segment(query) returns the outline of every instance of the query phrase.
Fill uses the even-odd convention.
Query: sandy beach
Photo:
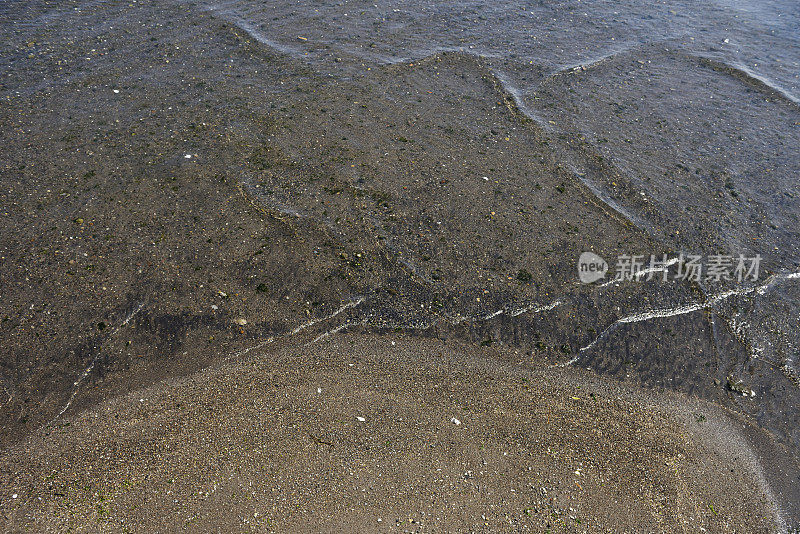
[[[791,3],[702,3],[540,3],[523,6],[415,1],[403,3],[208,1],[159,0],[154,2],[20,0],[0,7],[0,269],[0,522],[4,531],[267,531],[796,532],[800,523],[800,330],[796,329],[800,298],[800,92],[797,80],[800,21]],[[687,276],[685,257],[728,260],[729,277]],[[581,280],[579,259],[588,252],[606,264],[602,279]],[[664,264],[618,277],[623,258]],[[760,267],[736,278],[733,258],[746,258]]]
[[[312,338],[277,342],[277,346],[258,349],[244,360],[222,364],[181,380],[170,380],[103,403],[53,427],[38,432],[2,453],[4,469],[0,503],[4,531],[83,531],[124,532],[201,531],[526,532],[748,532],[775,532],[779,524],[774,502],[738,422],[713,405],[674,394],[661,396],[623,384],[612,385],[572,369],[529,369],[517,361],[522,355],[510,350],[482,349],[450,341],[415,339],[399,335],[366,336],[349,333],[306,345]]]

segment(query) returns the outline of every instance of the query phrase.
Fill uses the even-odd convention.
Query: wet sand
[[[712,250],[770,227],[765,219],[737,212],[731,226],[754,225],[742,235],[691,229],[733,208],[721,174],[711,198],[682,171],[694,208],[709,208],[672,235],[670,211],[642,196],[639,185],[580,129],[618,130],[614,121],[592,124],[554,114],[535,121],[485,58],[454,51],[378,66],[318,50],[332,63],[359,67],[339,77],[289,56],[221,16],[187,3],[4,3],[0,37],[9,43],[2,60],[0,233],[1,442],[18,499],[1,501],[9,526],[32,522],[58,530],[87,521],[95,528],[120,519],[150,527],[181,525],[194,514],[200,525],[227,524],[226,506],[249,520],[257,512],[279,526],[390,523],[411,514],[434,530],[439,509],[444,526],[481,528],[481,514],[494,526],[530,518],[533,531],[544,529],[555,507],[568,519],[570,504],[549,501],[552,492],[581,501],[581,525],[672,531],[687,521],[714,530],[770,531],[776,526],[774,508],[754,461],[760,463],[777,505],[791,518],[800,517],[798,452],[800,389],[782,361],[754,351],[775,339],[749,336],[739,311],[756,309],[766,332],[781,332],[774,345],[790,353],[793,329],[787,327],[800,286],[781,268],[766,272],[763,285],[732,293],[691,283],[581,285],[576,281],[575,260],[586,249],[611,259],[622,253],[670,254],[686,244]],[[363,509],[349,474],[350,458],[363,458],[372,475],[383,464],[406,491],[397,498],[387,480]],[[378,399],[404,449],[380,449],[381,427],[357,426],[350,415],[369,398]],[[537,98],[565,110],[564,95],[587,90],[578,78],[552,78]],[[494,452],[492,477],[479,492],[464,472],[480,473],[480,439]],[[569,450],[570,432],[576,433],[586,465],[605,466],[584,484]],[[267,384],[248,368],[269,369],[271,339],[285,344],[273,371],[286,381]],[[456,508],[440,506],[432,463],[437,461],[452,482],[447,498]],[[347,388],[350,338],[366,363],[351,391]],[[445,413],[467,402],[480,421],[452,428]],[[184,507],[195,483],[206,492],[224,478],[222,497]],[[389,375],[376,363],[389,340],[405,351]],[[299,394],[321,372],[337,402]],[[236,377],[248,385],[250,422],[240,417],[238,397],[229,395]],[[243,495],[235,466],[265,502],[262,510],[233,497]],[[275,472],[266,479],[248,441],[259,442]],[[793,241],[790,231],[776,227],[763,252]],[[532,397],[510,371],[496,371],[511,362],[523,365]],[[396,393],[399,405],[368,395],[370,382]],[[609,404],[599,407],[575,392],[592,384]],[[295,431],[258,423],[257,406],[275,421],[290,421]],[[146,496],[170,490],[184,497],[176,507]],[[69,467],[53,493],[46,480],[57,463]],[[459,383],[425,363],[438,352]],[[612,77],[632,59],[623,57],[595,70]],[[179,491],[170,487],[165,473],[178,469],[185,482]],[[730,376],[758,394],[745,397],[727,386]],[[298,335],[331,342],[332,346],[303,348]],[[499,451],[529,455],[512,466],[497,456]],[[530,466],[547,497],[522,477]],[[128,471],[138,488],[126,494],[120,478]],[[324,337],[331,330],[384,337]],[[216,460],[187,468],[187,460],[211,455]],[[317,476],[320,490],[314,494],[302,474]],[[331,453],[339,466],[323,484]],[[509,407],[500,419],[488,399]],[[731,425],[749,428],[743,442]],[[108,510],[95,493],[118,503]],[[414,402],[420,397],[436,409],[430,412]],[[296,504],[314,513],[295,517]],[[228,389],[199,392],[219,382]],[[789,198],[785,219],[796,217]],[[793,140],[782,132],[781,151]],[[601,118],[579,108],[575,116]],[[423,487],[423,500],[407,488]],[[218,456],[225,447],[241,456]],[[335,499],[343,487],[347,506]],[[508,480],[493,476],[509,468]]]
[[[774,532],[780,527],[774,503],[737,421],[712,404],[674,394],[656,396],[641,388],[609,383],[574,369],[525,369],[519,352],[395,335],[371,336],[337,334],[308,346],[312,336],[284,340],[252,352],[242,361],[231,361],[181,380],[171,380],[104,402],[48,430],[37,432],[3,452],[0,507],[5,531],[301,531],[426,532],[430,531],[675,532]]]

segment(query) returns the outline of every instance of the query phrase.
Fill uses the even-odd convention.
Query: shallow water
[[[724,302],[732,308],[726,320],[745,339],[751,353],[785,368],[787,376],[796,376],[797,318],[792,277],[800,265],[800,182],[800,105],[800,10],[794,2],[659,2],[535,2],[505,5],[464,2],[433,4],[429,2],[244,2],[204,3],[204,8],[240,27],[261,42],[335,80],[370,82],[369,68],[400,63],[408,64],[451,51],[476,57],[514,99],[515,105],[548,132],[579,137],[611,165],[618,175],[599,175],[599,182],[587,178],[583,163],[562,153],[558,156],[602,201],[671,251],[701,254],[760,254],[765,259],[761,282],[776,273],[781,287]],[[741,288],[740,283],[701,288],[707,296]],[[757,327],[769,315],[772,327]],[[407,243],[397,245],[405,250],[414,246]],[[586,249],[596,245],[587,238]]]
[[[450,52],[472,56],[498,80],[520,110],[555,137],[564,134],[586,141],[583,150],[598,153],[614,170],[587,177],[586,162],[562,149],[557,157],[602,201],[669,252],[762,255],[765,262],[761,280],[744,285],[737,283],[701,284],[688,307],[675,291],[659,289],[656,298],[634,297],[634,304],[617,308],[620,323],[597,317],[597,339],[581,340],[563,333],[569,320],[555,321],[554,344],[583,345],[570,360],[574,365],[588,365],[617,376],[629,377],[633,367],[642,382],[713,396],[709,375],[724,383],[730,377],[741,377],[758,401],[733,401],[797,447],[795,391],[784,390],[799,387],[797,363],[800,341],[797,273],[800,269],[800,30],[800,10],[795,2],[539,2],[504,4],[477,2],[249,2],[205,3],[211,12],[239,26],[261,42],[333,79],[370,84],[369,69],[395,64],[409,64]],[[388,231],[391,250],[405,258],[402,263],[429,284],[433,280],[413,262],[444,247],[406,239],[397,228]],[[511,327],[515,333],[494,332],[495,338],[524,346],[526,325]],[[488,319],[513,322],[508,305],[499,303],[496,310],[479,311]],[[575,288],[566,288],[562,300],[585,317],[577,322],[584,326],[594,314],[569,301]],[[419,214],[445,201],[432,194],[411,210]],[[446,91],[433,80],[418,80],[411,90]],[[405,317],[399,323],[407,328],[432,321]],[[602,244],[586,233],[583,247],[595,250]],[[706,311],[708,323],[697,326],[697,310]],[[616,294],[592,297],[618,303]],[[634,250],[630,254],[652,254],[661,250]],[[470,257],[470,263],[482,265],[486,259]]]
[[[197,349],[241,354],[274,335],[290,335],[304,324],[319,337],[347,328],[390,329],[518,347],[527,365],[580,365],[625,380],[702,396],[749,416],[800,457],[800,140],[800,9],[795,2],[535,2],[506,5],[478,2],[242,2],[68,3],[53,7],[35,2],[2,5],[3,35],[12,44],[0,58],[7,164],[3,190],[8,229],[2,245],[8,338],[13,348],[3,367],[9,410],[19,423],[38,413],[18,399],[29,395],[41,402],[41,418],[71,406],[80,382],[124,380],[137,358],[107,330],[83,343],[43,346],[23,329],[27,321],[52,321],[52,330],[99,321],[88,309],[137,325],[129,340],[157,367]],[[22,279],[40,267],[46,280],[57,268],[29,257],[54,246],[45,235],[53,220],[71,222],[89,207],[107,215],[103,220],[115,250],[61,244],[81,263],[84,250],[103,257],[118,292],[64,316],[32,300]],[[578,281],[576,259],[588,249],[604,257],[613,272],[619,255],[740,254],[763,257],[757,281],[605,281],[585,286]],[[220,309],[207,310],[222,281],[248,297],[234,312],[249,316],[245,343]],[[271,220],[265,239],[249,213],[213,218],[238,193]],[[74,174],[73,197],[47,200],[57,181]],[[172,264],[200,273],[179,292]],[[800,480],[780,480],[790,516]],[[60,287],[51,293],[77,307],[81,298]],[[119,198],[125,198],[133,216],[122,215]]]

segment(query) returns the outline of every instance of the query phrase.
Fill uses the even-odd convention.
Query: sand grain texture
[[[673,394],[659,401],[644,390],[602,383],[571,369],[529,371],[517,365],[515,351],[468,347],[459,343],[401,337],[346,334],[307,347],[281,346],[177,380],[170,380],[104,402],[3,452],[0,502],[5,531],[363,531],[454,531],[697,532],[701,526],[712,532],[768,532],[776,530],[776,517],[764,517],[771,504],[735,424],[712,405]]]

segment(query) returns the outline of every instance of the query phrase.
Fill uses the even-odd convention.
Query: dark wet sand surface
[[[570,363],[622,381],[638,395],[659,395],[664,424],[646,429],[651,444],[668,439],[667,450],[637,449],[648,462],[592,452],[594,461],[630,470],[604,494],[597,478],[582,495],[586,524],[675,531],[677,516],[715,531],[773,529],[774,514],[743,452],[717,451],[728,436],[682,412],[687,403],[715,403],[708,413],[727,413],[750,429],[745,435],[784,518],[799,518],[800,390],[791,360],[797,348],[797,184],[787,178],[796,164],[797,107],[777,92],[727,74],[716,64],[653,50],[646,75],[637,56],[623,54],[581,71],[547,77],[523,103],[488,59],[456,50],[389,65],[365,64],[329,49],[330,63],[348,67],[339,77],[317,64],[281,54],[223,16],[189,4],[21,3],[3,5],[0,126],[2,145],[0,272],[3,399],[0,436],[9,462],[2,479],[30,485],[14,503],[2,496],[5,518],[20,526],[33,515],[61,530],[71,505],[80,524],[95,492],[71,494],[69,506],[36,481],[54,463],[95,464],[95,452],[76,453],[71,444],[87,439],[119,451],[131,448],[132,433],[144,432],[145,451],[130,459],[130,475],[142,477],[165,437],[143,420],[130,419],[125,395],[145,387],[168,403],[171,378],[201,381],[195,373],[222,361],[264,357],[270,339],[333,342],[350,331],[388,336],[403,332],[407,359],[395,363],[407,374],[421,373],[432,346],[457,341],[477,362],[512,353],[525,373],[545,373],[538,397],[488,388],[486,397],[542,410],[562,379],[598,381],[582,370],[544,371]],[[743,293],[701,284],[644,282],[585,286],[577,282],[575,261],[589,249],[608,259],[629,253],[724,252],[742,246],[767,257],[763,279]],[[317,508],[304,496],[310,516],[293,518],[288,502],[258,511],[276,527],[353,525],[381,517],[392,528],[397,517],[426,510],[426,529],[436,529],[438,502],[374,496],[358,515],[328,496]],[[726,127],[691,145],[706,126],[677,121],[666,111],[678,103],[664,78],[689,69],[699,72],[690,82],[703,87],[708,76],[728,100],[754,99],[745,112],[723,114]],[[525,422],[493,421],[488,400],[479,427],[496,450],[503,442],[498,433],[532,426],[564,451],[567,430],[518,410]],[[214,415],[170,438],[178,451],[160,467],[200,453],[201,430],[236,416],[237,401],[220,393]],[[399,411],[427,422],[427,432],[451,432],[449,418],[414,405],[417,387],[372,367],[361,376],[407,392]],[[638,418],[613,426],[630,405],[597,411],[604,451],[629,452]],[[369,462],[429,462],[477,455],[474,433],[428,457],[397,450],[376,452]],[[451,488],[450,498],[466,508],[449,512],[441,525],[467,529],[493,501]],[[141,494],[121,492],[114,467],[102,466],[96,478],[119,505],[91,525],[118,519]],[[722,156],[709,152],[689,167],[681,161],[727,142],[740,166],[762,149],[764,172],[732,173]],[[276,443],[269,461],[315,447],[300,430],[289,438],[273,427],[261,443]],[[348,417],[343,406],[363,401],[366,389],[349,399],[340,371],[326,370],[330,387],[338,387],[345,405],[319,405],[331,420]],[[225,479],[230,496],[195,510],[210,527],[233,497],[232,467],[220,465],[214,475]],[[526,505],[497,479],[491,491],[514,503],[488,521],[521,521]],[[573,481],[527,441],[541,475],[564,487]],[[358,437],[348,425],[338,462],[363,450],[380,432]],[[244,478],[266,492],[272,487],[251,456],[241,459]],[[307,363],[308,374],[344,359],[347,350],[332,350]],[[425,448],[425,435],[404,424],[384,421],[416,447]],[[645,484],[654,492],[645,511],[626,491],[630,484]],[[147,499],[126,521],[144,520],[166,503]],[[435,491],[435,484],[394,467],[394,478]],[[240,419],[240,433],[224,438],[230,448],[257,433]],[[158,424],[192,424],[190,415],[172,410]],[[418,378],[431,387],[451,387],[442,373]],[[539,531],[550,509],[539,504],[530,528]],[[745,397],[727,387],[732,376],[757,394]],[[323,471],[326,459],[297,459],[303,469]],[[62,425],[100,413],[98,427]],[[47,443],[40,456],[26,456],[23,443]],[[311,410],[310,400],[293,397],[288,410]],[[486,378],[463,375],[461,384],[482,388]],[[581,406],[567,412],[585,423],[594,417]],[[163,528],[188,520],[190,514],[165,516]],[[428,401],[444,411],[453,401],[432,394]],[[638,86],[662,94],[644,105]],[[584,430],[580,442],[587,451],[597,438]],[[379,337],[362,350],[378,359]],[[282,386],[264,387],[269,399],[282,395]],[[696,431],[713,445],[695,449]],[[238,503],[237,517],[258,512]],[[277,373],[290,373],[292,365],[276,362]],[[200,472],[180,474],[205,485]],[[360,509],[351,484],[349,507]],[[525,102],[539,102],[531,120]],[[764,109],[774,114],[768,135]],[[530,489],[517,470],[511,478]],[[686,463],[674,451],[687,446]],[[640,179],[645,166],[654,180]]]

